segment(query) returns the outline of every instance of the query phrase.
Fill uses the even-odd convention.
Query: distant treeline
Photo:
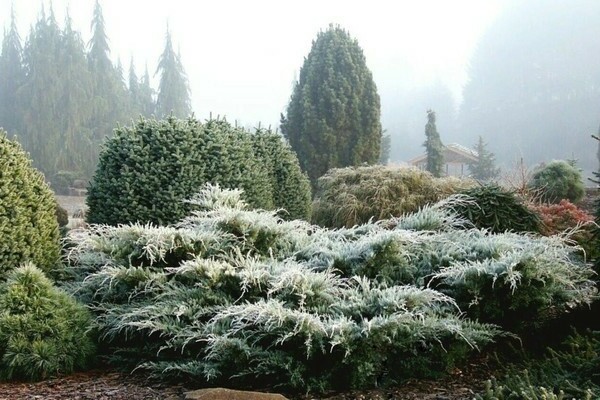
[[[118,123],[126,123],[140,116],[163,116],[172,112],[178,117],[186,117],[191,113],[189,85],[179,55],[174,51],[170,34],[167,30],[165,47],[160,57],[157,72],[160,78],[158,90],[152,89],[147,66],[141,78],[137,77],[134,59],[130,61],[128,79],[125,79],[122,64],[112,62],[101,6],[96,2],[91,24],[92,38],[86,45],[83,41],[80,32],[74,30],[68,13],[61,29],[51,8],[48,13],[43,9],[23,44],[17,29],[13,11],[10,26],[5,30],[0,57],[0,126],[19,141],[30,154],[35,164],[59,192],[76,179],[89,179],[94,172],[101,144]]]
[[[435,110],[441,140],[446,144],[454,142],[473,147],[481,136],[495,155],[500,166],[506,173],[522,160],[529,167],[556,159],[575,159],[587,176],[599,168],[595,145],[589,134],[598,132],[600,121],[600,35],[600,2],[596,0],[574,0],[566,2],[541,0],[511,0],[481,38],[469,62],[468,79],[462,94],[462,102],[458,108],[450,90],[440,81],[428,86],[405,91],[394,104],[386,105],[395,112],[384,116],[383,122],[392,137],[391,157],[393,161],[406,161],[423,152],[421,144],[426,121],[425,112],[428,108]]]

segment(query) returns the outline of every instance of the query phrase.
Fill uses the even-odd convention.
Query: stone
[[[203,389],[187,392],[185,394],[185,400],[288,400],[287,398],[279,394],[245,391],[241,391],[222,388],[209,388],[207,389]]]

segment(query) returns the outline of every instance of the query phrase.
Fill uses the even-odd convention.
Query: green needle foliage
[[[426,139],[423,145],[426,150],[426,170],[431,173],[435,177],[441,177],[443,172],[444,159],[443,154],[443,145],[436,127],[436,115],[434,111],[428,109],[427,114],[428,121],[425,127],[425,133]]]
[[[555,160],[535,171],[531,179],[530,186],[535,190],[540,191],[542,200],[546,202],[557,203],[564,199],[576,203],[583,199],[585,192],[581,171],[567,161],[561,160]]]
[[[487,145],[481,136],[479,136],[475,149],[478,155],[477,161],[468,164],[468,168],[470,173],[473,178],[481,182],[487,182],[492,181],[498,177],[500,173],[500,169],[496,167],[496,163],[494,154],[487,150]]]
[[[331,26],[325,31],[319,33],[300,71],[300,77],[294,88],[287,110],[286,117],[282,116],[281,130],[298,156],[302,169],[306,171],[313,185],[328,169],[377,163],[380,157],[380,146],[382,134],[380,119],[380,99],[371,73],[367,67],[365,57],[357,41],[350,36],[348,32],[338,26]]]
[[[531,210],[517,198],[515,194],[494,184],[475,187],[461,193],[469,197],[472,201],[468,202],[464,202],[456,206],[455,211],[458,215],[470,221],[477,227],[481,229],[488,229],[492,232],[497,233],[510,231],[515,232],[532,232],[539,233],[541,228],[541,219],[535,212]]]
[[[31,264],[26,264],[9,273],[7,279],[0,286],[0,379],[41,380],[83,368],[88,364],[94,353],[94,347],[89,331],[91,324],[91,316],[84,306],[79,304],[68,294],[54,287],[51,281],[37,268]]]
[[[510,365],[506,370],[506,375],[499,381],[493,380],[487,383],[485,391],[476,397],[479,400],[498,400],[518,398],[537,400],[548,399],[554,400],[571,399],[595,399],[600,398],[600,332],[588,332],[584,334],[575,333],[569,336],[559,349],[549,349],[543,358],[528,357],[521,365]]]
[[[269,131],[259,129],[253,134],[220,120],[211,120],[203,124],[194,119],[180,120],[171,116],[167,120],[141,119],[132,126],[118,128],[101,153],[99,165],[88,192],[88,221],[94,223],[115,224],[133,222],[150,222],[161,225],[177,222],[187,215],[193,207],[191,203],[183,201],[190,199],[205,182],[218,183],[224,187],[244,189],[244,199],[254,207],[268,209],[283,208],[287,218],[308,218],[310,211],[310,188],[307,179],[300,169],[296,157],[280,136]]]
[[[160,80],[156,105],[156,112],[159,117],[166,117],[169,115],[174,115],[180,118],[187,118],[191,113],[191,104],[189,83],[182,63],[180,54],[176,53],[173,47],[170,30],[167,28],[165,39],[165,47],[159,59],[158,65],[156,73],[160,75]]]
[[[503,335],[497,326],[478,321],[473,317],[486,317],[479,307],[470,312],[468,304],[501,304],[513,312],[508,317],[542,315],[550,309],[557,314],[590,302],[596,292],[590,280],[591,269],[570,256],[573,250],[558,238],[543,239],[513,234],[494,235],[478,230],[464,230],[464,223],[450,212],[454,199],[422,209],[414,215],[337,230],[327,230],[300,220],[284,221],[273,211],[249,210],[239,190],[224,190],[210,184],[191,200],[196,210],[177,225],[164,227],[138,224],[117,226],[93,225],[86,230],[71,231],[69,262],[80,277],[75,286],[77,297],[92,306],[103,347],[114,364],[146,369],[161,378],[202,380],[214,384],[247,386],[276,385],[298,390],[318,392],[336,388],[377,386],[413,377],[435,376],[462,362],[467,355]],[[527,276],[520,279],[518,263],[527,263]],[[510,326],[502,316],[493,316],[497,323]],[[477,264],[478,274],[462,273]],[[474,318],[465,318],[461,309]]]
[[[58,263],[60,249],[58,224],[56,216],[56,201],[52,192],[46,183],[42,174],[31,166],[31,161],[18,143],[7,138],[5,133],[0,128],[0,280],[4,278],[5,273],[28,261],[35,263],[43,270],[48,272],[56,267]]]

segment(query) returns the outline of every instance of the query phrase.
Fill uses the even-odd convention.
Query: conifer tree
[[[478,158],[476,162],[470,163],[468,165],[469,170],[473,178],[482,181],[489,181],[497,178],[500,172],[499,168],[496,167],[494,154],[487,150],[487,145],[480,135],[475,148],[478,155]]]
[[[377,163],[379,159],[381,136],[380,109],[380,99],[371,73],[367,67],[365,57],[357,41],[350,37],[349,33],[340,27],[330,26],[326,31],[319,33],[300,71],[300,76],[294,87],[285,117],[282,115],[281,128],[282,132],[298,155],[301,166],[313,183],[330,168],[358,165],[364,163]]]
[[[179,55],[174,50],[169,29],[167,28],[164,50],[159,59],[158,67],[156,73],[160,75],[160,80],[156,108],[156,113],[158,117],[163,117],[172,113],[175,117],[186,118],[191,114],[191,105],[189,84]]]
[[[132,113],[140,114],[139,107],[139,87],[140,83],[136,74],[134,61],[133,57],[131,57],[129,69],[128,79],[128,83],[129,99]]]
[[[150,80],[147,65],[146,65],[144,74],[141,78],[139,82],[138,91],[138,97],[140,112],[144,117],[148,117],[152,116],[155,112],[155,108],[156,106],[154,98],[155,98],[155,93],[154,89],[150,86]]]
[[[17,90],[23,81],[24,73],[22,62],[22,50],[21,39],[18,33],[14,8],[11,8],[11,20],[9,29],[4,31],[4,34],[0,56],[0,126],[12,135],[18,133],[18,117]]]
[[[379,163],[383,165],[389,164],[388,163],[390,159],[391,145],[391,135],[389,134],[384,134],[386,135],[382,135],[381,141],[380,154]]]
[[[433,174],[433,176],[438,177],[442,176],[444,160],[443,157],[443,145],[436,127],[436,116],[434,111],[428,109],[427,114],[428,121],[425,127],[426,142],[425,140],[424,145],[426,149],[426,170]]]
[[[88,44],[89,49],[88,60],[90,70],[93,75],[93,115],[89,123],[93,133],[93,139],[97,147],[105,138],[111,134],[116,121],[125,121],[129,114],[127,105],[128,101],[127,90],[123,78],[123,74],[115,67],[110,59],[110,49],[101,6],[97,0],[95,4],[91,25],[92,37]]]
[[[25,73],[25,80],[19,91],[19,104],[21,108],[22,133],[20,140],[25,148],[31,155],[35,166],[49,177],[55,172],[55,157],[61,144],[61,123],[57,117],[58,106],[57,101],[60,95],[61,85],[60,79],[61,71],[56,55],[61,53],[61,32],[55,19],[52,8],[48,17],[43,8],[36,23],[32,28],[23,51],[23,58]]]
[[[87,67],[85,47],[79,33],[73,30],[71,17],[67,13],[65,25],[60,38],[59,53],[57,59],[60,70],[59,80],[60,84],[59,93],[55,103],[58,107],[54,117],[60,124],[60,130],[57,135],[60,139],[56,150],[54,162],[54,172],[65,171],[71,171],[81,175],[89,175],[93,172],[91,159],[97,155],[92,151],[91,132],[85,126],[92,114],[92,108],[89,100],[92,93],[92,79]]]

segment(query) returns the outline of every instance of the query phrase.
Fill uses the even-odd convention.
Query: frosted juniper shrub
[[[70,233],[74,245],[69,262],[87,276],[78,283],[77,296],[93,305],[102,346],[109,349],[112,362],[148,370],[159,378],[205,380],[213,384],[241,385],[278,385],[296,390],[320,392],[335,387],[370,387],[417,376],[421,377],[443,373],[469,354],[503,335],[497,326],[461,316],[476,301],[501,303],[518,309],[528,305],[510,300],[533,288],[530,283],[545,279],[548,287],[534,285],[545,301],[535,302],[538,311],[555,306],[560,309],[587,302],[594,293],[587,285],[588,269],[571,263],[560,240],[537,244],[536,238],[512,234],[492,235],[481,231],[456,229],[464,224],[443,207],[426,207],[413,216],[337,230],[323,229],[303,221],[284,221],[275,212],[252,210],[241,200],[241,192],[208,185],[192,200],[197,210],[175,226],[161,227],[137,224],[114,227],[102,225]],[[511,269],[510,257],[535,258],[543,245],[548,258],[529,266],[535,278],[518,279],[518,272]],[[473,273],[461,273],[473,264],[484,279]],[[496,286],[511,288],[509,293],[493,290]],[[484,315],[474,308],[473,317]],[[546,261],[552,262],[546,273]]]

